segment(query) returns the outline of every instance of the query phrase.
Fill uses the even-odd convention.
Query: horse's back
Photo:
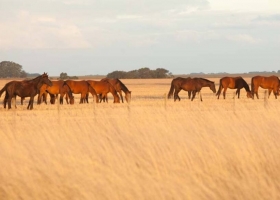
[[[82,80],[82,81],[66,80],[65,82],[71,89],[73,93],[77,93],[88,92],[88,85],[87,81]]]
[[[227,88],[232,88],[232,90],[235,86],[235,81],[233,77],[224,77],[220,79],[220,85],[222,85],[222,87]]]
[[[108,93],[110,89],[110,88],[112,85],[108,82],[103,80],[99,81],[88,80],[88,82],[90,85],[96,92],[97,93],[99,94],[104,92]]]
[[[264,76],[256,76],[252,77],[252,84],[255,86],[259,86],[265,89],[271,89],[279,87],[279,79],[278,77],[273,75],[273,76],[266,77]]]

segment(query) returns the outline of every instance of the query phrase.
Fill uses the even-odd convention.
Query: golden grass
[[[192,103],[186,97],[186,92],[181,91],[182,102],[175,102],[171,100],[165,100],[164,94],[168,93],[171,79],[162,80],[122,80],[132,92],[132,99],[131,104],[113,104],[111,98],[108,103],[94,104],[92,100],[89,104],[80,105],[76,103],[72,105],[34,105],[34,111],[26,110],[28,99],[22,107],[17,99],[18,109],[5,110],[0,106],[0,161],[1,165],[0,174],[0,199],[49,199],[53,200],[76,199],[108,199],[112,200],[137,199],[200,199],[243,199],[247,200],[280,199],[280,160],[279,101],[271,97],[265,102],[264,97],[264,91],[259,92],[262,99],[256,100],[247,99],[244,90],[241,94],[241,99],[233,99],[234,90],[228,90],[226,100],[217,100],[208,88],[202,90],[203,103],[196,98]],[[7,81],[0,81],[1,88]],[[77,103],[79,98],[77,94],[75,98]]]

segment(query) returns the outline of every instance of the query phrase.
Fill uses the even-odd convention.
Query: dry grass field
[[[202,90],[203,103],[197,98],[192,102],[187,99],[187,93],[183,91],[179,94],[182,99],[179,103],[164,97],[169,91],[171,79],[149,80],[139,80],[121,80],[132,92],[132,100],[130,104],[125,103],[113,104],[111,95],[108,103],[95,104],[91,98],[90,104],[78,104],[79,95],[75,95],[75,105],[39,105],[35,104],[32,111],[26,109],[28,98],[21,106],[17,98],[17,109],[5,110],[2,105],[4,94],[1,98],[0,115],[0,200],[31,200],[94,200],[132,200],[141,199],[152,200],[156,199],[163,200],[214,200],[218,199],[225,200],[237,199],[252,200],[280,200],[280,100],[273,97],[266,99],[264,90],[260,90],[260,100],[247,99],[244,88],[239,99],[233,98],[234,90],[228,90],[226,99],[217,100],[207,87]],[[0,80],[0,87],[3,87],[7,80]]]

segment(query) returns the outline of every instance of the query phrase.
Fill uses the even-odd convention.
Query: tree
[[[169,76],[167,75],[169,72],[169,71],[163,68],[157,68],[155,71],[155,78],[165,78]]]
[[[8,61],[2,61],[0,64],[0,78],[15,77],[23,77],[23,78],[27,76],[27,74],[26,72],[22,70],[22,66],[14,62]]]
[[[148,78],[163,78],[172,77],[172,73],[167,70],[163,68],[158,68],[155,70],[150,70],[149,68],[145,67],[137,70],[127,71],[129,72],[119,71],[114,71],[110,73],[107,74],[107,78],[117,78],[121,79],[128,78],[132,79],[139,78],[147,79]]]
[[[68,74],[63,72],[61,74],[60,72],[60,77],[58,79],[64,80],[67,79],[78,79],[78,77],[76,76],[68,76]]]
[[[63,79],[61,80],[65,79],[68,79],[70,77],[66,74],[68,73],[61,72],[63,73],[60,73],[60,75],[59,79]]]

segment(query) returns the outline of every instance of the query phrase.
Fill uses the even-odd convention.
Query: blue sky
[[[116,70],[128,71],[145,67],[152,69],[164,68],[175,74],[186,74],[196,72],[212,73],[221,72],[233,73],[255,71],[280,71],[280,0],[175,0],[163,2],[158,0],[144,0],[140,1],[130,0],[25,0],[0,0],[0,61],[8,60],[21,64],[24,70],[30,73],[40,73],[47,72],[51,75],[56,76],[63,72],[72,75],[106,74]]]

